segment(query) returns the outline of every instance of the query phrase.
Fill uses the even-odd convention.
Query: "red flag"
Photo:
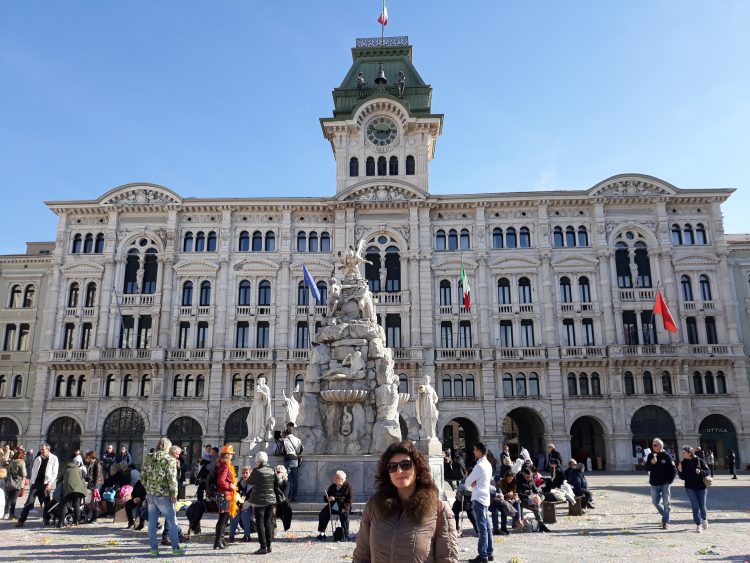
[[[663,326],[666,331],[673,333],[677,333],[678,329],[668,308],[659,290],[657,289],[656,299],[653,310],[653,314],[662,316]]]
[[[377,21],[383,26],[386,26],[388,23],[388,13],[387,9],[386,2],[387,1],[383,0],[382,10],[380,15]]]

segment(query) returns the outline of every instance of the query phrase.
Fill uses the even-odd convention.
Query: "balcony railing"
[[[527,359],[529,360],[542,359],[546,357],[546,348],[542,347],[499,347],[497,350],[496,356],[498,360],[518,360]]]
[[[561,347],[560,349],[562,358],[597,358],[605,356],[605,347],[593,346],[576,346],[572,347]]]
[[[86,307],[81,310],[81,316],[84,317],[94,317],[96,314],[96,308],[94,307]]]
[[[480,350],[477,348],[436,348],[436,360],[479,360],[480,356]]]
[[[175,349],[167,351],[167,360],[180,360],[184,361],[189,360],[198,360],[205,361],[211,359],[211,350],[205,349]]]
[[[290,359],[295,360],[307,361],[309,357],[309,349],[291,349],[289,355]]]
[[[686,301],[682,303],[682,309],[689,311],[715,311],[717,307],[715,301]]]
[[[393,304],[398,305],[404,303],[408,303],[408,291],[400,291],[398,292],[378,292],[373,294],[374,300],[378,305],[388,305]]]
[[[120,306],[148,306],[161,304],[160,294],[119,294],[118,297]]]
[[[393,359],[397,361],[419,360],[423,360],[423,353],[421,348],[415,348],[393,348]]]
[[[269,360],[272,356],[272,350],[269,348],[240,348],[238,349],[228,349],[225,353],[225,359],[234,360]]]
[[[656,290],[652,288],[630,288],[628,289],[615,289],[615,299],[622,301],[655,301]]]
[[[87,359],[88,350],[56,350],[52,352],[52,360],[57,361],[83,361]]]
[[[266,305],[262,306],[236,306],[235,311],[236,316],[270,316],[274,314],[275,308],[274,306],[269,306]]]
[[[101,359],[136,359],[147,360],[151,359],[152,354],[152,350],[147,348],[143,349],[123,349],[118,348],[114,349],[105,349],[101,351]]]

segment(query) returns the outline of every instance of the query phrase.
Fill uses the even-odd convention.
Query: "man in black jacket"
[[[532,470],[526,467],[516,476],[516,482],[517,492],[522,509],[528,509],[532,511],[539,526],[539,532],[549,532],[549,529],[544,524],[540,513],[539,506],[534,504],[531,498],[531,494],[538,494],[543,500],[543,495],[534,483]]]
[[[658,438],[654,438],[652,445],[652,451],[648,456],[646,460],[646,467],[649,474],[649,481],[651,488],[651,494],[652,502],[658,511],[662,515],[661,528],[666,529],[669,525],[671,505],[671,486],[676,474],[676,468],[674,462],[671,458],[664,450],[664,444],[662,440]]]
[[[553,460],[557,460],[558,466],[562,465],[563,458],[559,451],[557,451],[554,444],[550,443],[548,446],[548,454],[547,458],[548,468],[552,464]]]

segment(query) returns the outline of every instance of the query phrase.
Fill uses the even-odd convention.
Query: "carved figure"
[[[295,396],[295,395],[299,396],[299,383],[293,392],[292,396],[288,397],[286,396],[284,390],[282,393],[284,400],[286,415],[286,422],[289,423],[290,422],[296,424],[297,418],[299,414],[300,406],[298,401]]]
[[[267,385],[264,377],[259,377],[256,384],[253,402],[247,419],[248,433],[247,437],[243,439],[243,442],[251,442],[256,443],[270,440],[275,424],[275,420],[272,414],[272,408],[270,388]]]
[[[376,322],[376,314],[372,296],[369,290],[365,289],[362,296],[358,300],[357,302],[359,306],[362,319],[369,321]]]
[[[343,379],[364,379],[366,375],[366,362],[360,351],[355,351],[345,357],[340,364],[332,359],[330,363],[330,368],[321,378],[322,380]]]
[[[361,279],[361,274],[358,267],[362,264],[368,264],[372,265],[372,263],[366,260],[363,255],[365,243],[364,239],[360,240],[356,250],[351,246],[345,251],[341,257],[341,270],[343,271],[345,279]]]
[[[351,406],[347,405],[343,408],[341,423],[341,434],[345,436],[351,434],[352,430],[353,414],[352,416]]]
[[[382,292],[386,291],[387,271],[386,267],[382,267],[379,271],[380,287],[380,291]]]
[[[438,396],[431,384],[431,379],[429,375],[424,377],[425,382],[417,387],[418,397],[416,404],[416,417],[422,430],[423,437],[426,439],[431,439],[436,437],[436,428],[439,412],[436,406],[438,401]]]
[[[398,90],[398,97],[402,99],[403,99],[404,95],[405,83],[405,76],[403,72],[399,70],[399,77],[395,84]]]
[[[364,76],[363,72],[360,71],[356,77],[358,93],[359,98],[364,98],[364,87],[368,84]]]
[[[333,275],[330,280],[330,285],[328,293],[327,314],[328,317],[332,317],[338,308],[340,302],[341,296],[341,286]]]

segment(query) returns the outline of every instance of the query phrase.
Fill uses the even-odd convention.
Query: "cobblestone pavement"
[[[688,502],[681,481],[673,487],[672,524],[668,530],[659,529],[660,518],[651,504],[645,473],[632,474],[589,474],[588,478],[596,508],[579,517],[563,516],[564,511],[558,510],[558,520],[550,534],[517,533],[494,539],[495,561],[611,561],[629,559],[635,561],[681,561],[718,560],[747,561],[750,557],[750,477],[742,474],[737,481],[721,474],[708,494],[709,529],[701,534],[695,533]],[[158,560],[147,556],[147,533],[125,530],[124,525],[101,520],[95,524],[60,530],[42,526],[38,514],[33,513],[23,529],[16,529],[10,521],[0,520],[0,561],[85,561]],[[204,563],[237,558],[271,562],[330,562],[351,560],[354,543],[313,542],[318,520],[312,513],[294,518],[293,532],[281,533],[273,545],[273,554],[262,556],[251,555],[258,547],[257,543],[237,543],[222,551],[212,550],[215,515],[207,515],[203,523],[204,533],[186,544],[187,555],[178,559]],[[476,555],[476,539],[468,521],[464,519],[465,536],[459,539],[460,559],[466,560]],[[169,547],[162,547],[163,559],[172,559]],[[355,515],[350,528],[356,532],[359,520]],[[182,513],[181,524],[187,524]]]

